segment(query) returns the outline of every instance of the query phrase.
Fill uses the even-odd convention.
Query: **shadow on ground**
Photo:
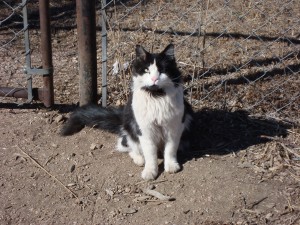
[[[252,117],[245,111],[239,111],[231,112],[224,110],[218,110],[204,109],[195,113],[195,120],[193,124],[191,135],[191,144],[190,149],[179,153],[179,159],[181,159],[181,163],[197,158],[201,157],[206,154],[213,155],[222,155],[229,154],[243,150],[251,146],[268,142],[274,137],[286,137],[288,133],[287,129],[291,128],[293,125],[269,119]]]
[[[0,109],[4,108],[7,109],[23,109],[42,110],[47,110],[52,111],[50,110],[55,110],[61,113],[68,113],[74,111],[78,106],[79,105],[73,104],[54,104],[54,106],[50,108],[46,108],[43,103],[26,103],[22,104],[12,103],[1,103],[0,101]]]
[[[232,112],[225,110],[202,109],[202,110],[195,112],[194,119],[189,137],[190,143],[190,148],[179,152],[179,158],[181,163],[197,158],[203,157],[205,154],[214,155],[223,155],[230,154],[234,152],[238,152],[254,145],[261,144],[271,141],[274,137],[286,137],[288,134],[287,129],[291,129],[295,125],[274,120],[275,119],[256,118],[241,110]],[[26,104],[20,105],[9,103],[0,103],[0,108],[15,109],[27,109],[50,110],[58,111],[58,113],[68,113],[73,111],[79,106],[74,104],[70,105],[66,104],[56,104],[50,109],[45,108],[42,104]]]

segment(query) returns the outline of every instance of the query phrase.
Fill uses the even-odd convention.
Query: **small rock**
[[[54,121],[57,123],[59,123],[63,121],[64,119],[63,115],[58,115],[55,119]]]
[[[51,117],[50,118],[46,118],[45,120],[47,124],[52,124],[53,120]]]
[[[148,189],[153,190],[156,188],[154,184],[150,184],[148,187]]]
[[[121,200],[118,198],[114,198],[113,201],[115,202],[119,202]]]
[[[133,214],[137,212],[137,209],[131,208],[127,208],[121,211],[123,211],[123,214],[128,215],[129,214]]]
[[[80,205],[84,203],[83,202],[81,199],[76,199],[75,203]]]
[[[270,218],[274,215],[272,213],[268,213],[265,217],[265,219],[270,220]]]
[[[75,165],[73,164],[70,168],[70,172],[72,173],[75,169]]]
[[[187,209],[182,211],[184,212],[182,213],[186,214],[190,212],[190,209]]]
[[[57,144],[53,143],[51,143],[51,145],[53,148],[57,148],[59,146]]]
[[[112,190],[108,189],[106,189],[105,192],[111,197],[113,197],[114,193]]]
[[[97,144],[93,143],[92,143],[90,147],[91,150],[94,150],[98,148]]]
[[[98,192],[94,190],[90,193],[95,196],[98,195]]]
[[[109,212],[108,216],[109,214],[109,217],[114,217],[118,215],[118,211],[112,210],[114,211]]]
[[[90,181],[90,177],[88,176],[86,177],[85,178],[84,176],[83,181],[86,182]]]

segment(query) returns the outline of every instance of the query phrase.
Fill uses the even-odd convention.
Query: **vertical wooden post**
[[[78,43],[79,59],[79,86],[80,104],[81,106],[92,102],[97,103],[97,74],[96,41],[96,29],[95,6],[96,2],[93,0],[85,1],[87,0],[76,0],[77,22]]]
[[[40,20],[41,40],[41,44],[42,64],[44,69],[49,69],[49,74],[45,75],[43,75],[43,83],[44,83],[42,100],[44,104],[46,107],[50,107],[54,105],[54,98],[53,77],[53,68],[52,57],[51,36],[50,25],[49,4],[49,0],[39,0],[39,10]]]

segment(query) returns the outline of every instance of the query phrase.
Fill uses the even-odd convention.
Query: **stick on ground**
[[[53,175],[49,172],[37,161],[28,154],[17,145],[16,146],[26,157],[30,158],[32,162],[36,165],[46,173],[57,182],[69,192],[76,198],[79,199],[76,193],[74,192],[66,186],[59,180]]]

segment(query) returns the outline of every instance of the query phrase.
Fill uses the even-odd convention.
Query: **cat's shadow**
[[[190,147],[184,150],[178,152],[178,160],[181,165],[189,161],[208,155],[223,155],[230,154],[244,150],[251,146],[268,142],[277,137],[286,137],[288,134],[288,129],[292,128],[292,124],[282,122],[270,119],[258,118],[251,117],[246,111],[238,111],[232,112],[225,110],[220,110],[202,109],[202,110],[195,112],[195,119],[192,124],[191,131],[189,138],[191,142]],[[18,109],[22,108],[31,109],[44,108],[42,104],[25,104],[21,106],[15,104],[5,103],[0,103],[0,108]],[[58,104],[51,108],[57,110],[61,113],[65,113],[76,110],[77,106],[75,105],[70,105]],[[159,165],[159,174],[163,173],[164,169],[163,161]],[[163,158],[161,154],[159,158]]]
[[[292,127],[292,124],[285,123],[269,119],[263,119],[251,117],[246,111],[239,111],[231,112],[224,110],[214,110],[204,109],[195,113],[195,120],[193,123],[191,134],[190,136],[191,144],[189,148],[178,152],[178,158],[180,163],[183,164],[188,161],[202,157],[207,154],[210,155],[223,155],[241,151],[251,146],[268,142],[276,137],[286,137],[288,134],[288,129]]]

